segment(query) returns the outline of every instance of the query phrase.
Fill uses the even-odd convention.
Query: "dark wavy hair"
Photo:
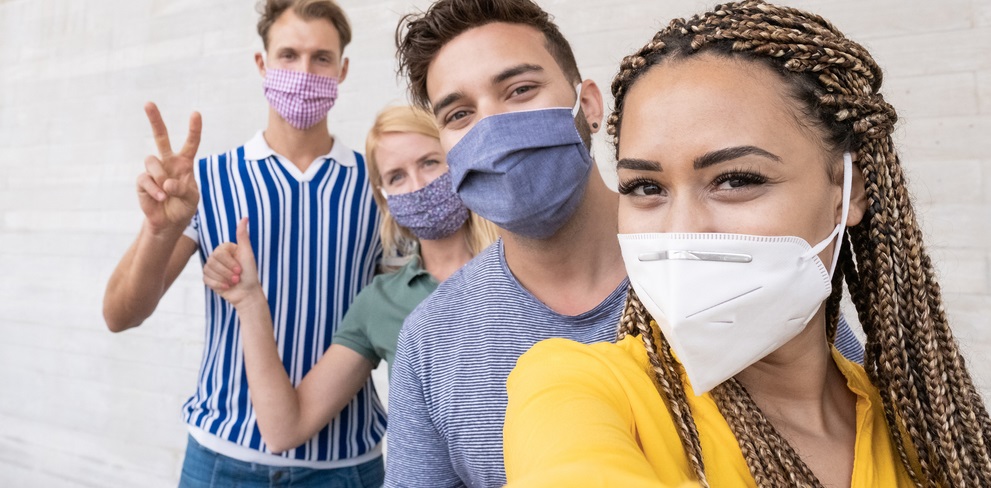
[[[401,18],[396,31],[397,56],[399,63],[399,72],[407,78],[411,99],[417,106],[428,107],[429,103],[426,86],[427,70],[439,50],[447,43],[465,31],[494,22],[500,22],[530,26],[543,34],[546,40],[545,46],[569,80],[576,83],[582,80],[570,44],[563,36],[550,15],[530,0],[440,0],[431,5],[427,11],[408,14]]]

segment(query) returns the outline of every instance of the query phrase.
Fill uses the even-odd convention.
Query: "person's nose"
[[[714,220],[709,208],[701,201],[693,195],[684,195],[676,198],[669,204],[667,212],[663,215],[661,225],[661,232],[670,233],[703,233],[716,232],[714,225]]]
[[[304,71],[309,74],[319,74],[318,60],[314,57],[309,55],[303,55],[303,62],[304,60],[303,67]]]
[[[411,175],[411,179],[412,187],[411,192],[419,190],[426,186],[428,182],[426,177],[420,171],[416,171]]]

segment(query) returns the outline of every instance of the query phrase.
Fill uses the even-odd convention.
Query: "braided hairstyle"
[[[866,183],[867,210],[861,223],[845,232],[831,295],[826,302],[827,338],[834,339],[844,279],[866,335],[865,369],[871,382],[880,392],[885,419],[902,462],[917,486],[991,486],[991,423],[981,397],[974,386],[949,327],[931,261],[926,251],[891,135],[897,115],[879,92],[882,73],[868,52],[821,17],[797,9],[772,5],[759,0],[718,5],[711,12],[673,21],[640,50],[624,59],[611,87],[616,106],[607,123],[618,153],[625,96],[641,75],[658,64],[704,52],[762,63],[782,76],[809,122],[820,129],[828,149],[853,152]],[[757,486],[820,486],[818,479],[766,418],[740,383],[732,378],[712,390],[712,396],[735,435]],[[650,317],[631,287],[619,328],[619,336],[641,336],[661,392],[672,413],[689,462],[702,486],[708,486],[698,434],[669,344],[650,322]]]

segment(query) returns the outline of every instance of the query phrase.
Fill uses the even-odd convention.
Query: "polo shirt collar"
[[[255,136],[244,145],[245,159],[258,161],[266,159],[274,155],[287,160],[284,156],[276,153],[267,143],[264,137],[264,131],[260,130]],[[334,137],[334,142],[330,152],[323,156],[324,159],[329,159],[335,161],[343,166],[352,167],[356,166],[357,162],[353,151],[342,143],[339,138]]]
[[[406,275],[406,285],[412,285],[413,281],[422,276],[433,277],[425,269],[422,264],[422,260],[420,253],[419,246],[417,245],[416,250],[417,251],[410,256],[410,261],[403,267]]]

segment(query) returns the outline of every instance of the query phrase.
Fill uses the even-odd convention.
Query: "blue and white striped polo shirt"
[[[304,173],[269,147],[261,132],[240,148],[199,160],[194,171],[201,195],[198,211],[185,235],[197,241],[203,263],[220,243],[235,241],[236,225],[242,217],[249,217],[249,230],[259,269],[260,281],[268,299],[280,356],[293,384],[297,385],[330,345],[333,334],[356,294],[372,279],[379,254],[378,219],[362,157],[336,140],[330,153],[314,162]],[[207,447],[234,458],[263,464],[321,467],[347,466],[378,456],[387,420],[371,379],[333,421],[302,446],[274,456],[264,446],[249,397],[237,314],[231,305],[207,287],[205,347],[196,391],[183,407],[183,415],[192,435]]]

